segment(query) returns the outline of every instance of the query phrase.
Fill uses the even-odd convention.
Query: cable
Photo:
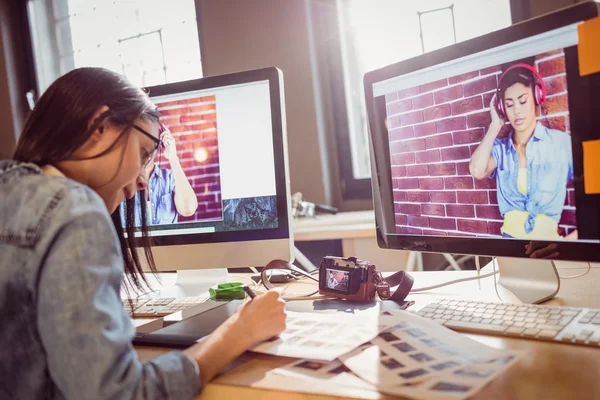
[[[475,280],[486,278],[492,276],[496,277],[494,276],[498,273],[494,270],[495,271],[486,274],[474,277],[464,278],[459,279],[447,282],[440,284],[420,288],[412,289],[409,293],[416,293],[430,290],[439,288],[458,283]]]
[[[572,279],[582,277],[586,275],[590,272],[591,268],[591,263],[588,262],[588,267],[586,271],[586,272],[579,274],[567,276],[564,277],[559,275],[559,277],[561,280],[566,279]]]
[[[496,260],[495,256],[492,260],[492,263],[494,275],[494,288],[497,296],[500,301],[500,302],[504,303],[504,302],[499,293],[497,285],[496,275]]]
[[[479,278],[478,283],[479,288],[481,291],[481,284],[480,280],[481,276],[480,277],[481,273],[480,261],[479,256],[475,256],[475,264],[477,272],[478,278]]]

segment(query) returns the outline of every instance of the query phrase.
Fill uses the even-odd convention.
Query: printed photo
[[[502,364],[504,365],[508,364],[515,359],[515,356],[513,355],[507,355],[502,357],[496,358],[494,358],[488,361],[490,363],[498,364]]]
[[[288,344],[288,345],[300,343],[299,342],[304,339],[304,337],[298,336],[293,336],[289,337],[285,336],[283,336],[280,338],[284,344]]]
[[[343,364],[327,372],[329,374],[337,375],[343,373],[348,373],[352,372]]]
[[[407,343],[403,342],[400,343],[397,343],[392,345],[397,349],[402,352],[409,352],[417,350],[414,347]]]
[[[323,342],[314,340],[309,340],[305,342],[304,341],[303,345],[314,347],[320,347],[325,346],[328,344]]]
[[[460,352],[455,349],[456,348],[448,347],[440,347],[435,349],[440,353],[452,356],[460,355]]]
[[[402,385],[399,386],[405,387],[416,388],[421,386],[430,381],[431,381],[431,377],[427,378],[426,378],[419,380],[417,380],[410,382],[403,383]]]
[[[311,370],[316,371],[328,365],[325,363],[314,361],[309,361],[307,360],[295,365],[295,367],[308,369]]]
[[[396,232],[400,234],[501,237],[534,240],[577,240],[576,204],[573,183],[573,158],[569,114],[567,81],[564,50],[558,49],[549,52],[439,80],[386,95],[386,110],[396,217]]]
[[[439,364],[431,365],[430,368],[436,371],[441,371],[446,369],[460,366],[460,364],[454,361],[448,361]]]
[[[416,361],[421,362],[426,362],[433,361],[434,359],[434,358],[424,353],[416,353],[409,356]]]
[[[444,343],[437,339],[433,338],[423,338],[419,340],[423,341],[422,342],[432,347],[442,346],[446,345]]]
[[[386,368],[391,369],[403,368],[404,366],[403,364],[392,358],[386,358],[388,359],[383,359],[381,360],[381,364],[385,366]]]
[[[378,336],[387,342],[396,341],[396,340],[400,340],[400,338],[388,331],[384,332],[380,332]]]
[[[425,333],[420,330],[416,328],[412,328],[404,331],[405,332],[410,335],[414,337],[418,337],[425,336]]]
[[[405,379],[409,379],[428,374],[428,371],[425,369],[417,369],[415,370],[403,373],[397,374],[401,377]]]
[[[392,327],[391,329],[403,329],[410,326],[407,322],[401,321]],[[391,313],[390,315],[392,315]]]
[[[447,382],[438,382],[430,388],[432,390],[446,392],[458,392],[465,393],[471,390],[472,388],[468,386],[464,385],[460,385]]]
[[[464,368],[458,369],[453,373],[456,375],[475,378],[487,378],[493,375],[494,371],[493,369],[481,369],[466,367]]]

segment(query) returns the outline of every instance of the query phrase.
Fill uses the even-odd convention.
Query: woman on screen
[[[172,351],[145,363],[140,362],[132,345],[135,329],[121,302],[120,292],[125,276],[139,288],[144,280],[141,261],[132,243],[135,215],[139,210],[145,220],[144,192],[147,188],[147,170],[160,143],[157,110],[145,93],[118,74],[101,68],[82,68],[71,71],[54,82],[39,99],[21,134],[12,160],[0,162],[0,300],[0,397],[14,399],[60,398],[163,399],[191,399],[196,397],[200,388],[235,358],[257,343],[277,335],[285,329],[284,303],[276,292],[269,292],[245,303],[206,340],[183,351]],[[125,215],[127,238],[123,232],[119,205],[125,198],[127,203]],[[146,246],[147,264],[155,271],[150,249]],[[143,204],[136,210],[134,196]],[[141,231],[148,233],[144,222]]]
[[[526,239],[559,239],[558,225],[565,201],[567,182],[573,178],[573,167],[570,135],[565,132],[548,128],[536,120],[536,108],[545,101],[546,91],[543,79],[533,66],[526,64],[515,64],[506,70],[499,79],[497,91],[490,102],[491,123],[486,134],[471,158],[470,171],[475,179],[496,179],[497,185],[499,208],[504,220],[501,230],[503,236]],[[498,136],[507,120],[512,128],[506,137],[498,138]],[[576,231],[568,238],[576,238]]]

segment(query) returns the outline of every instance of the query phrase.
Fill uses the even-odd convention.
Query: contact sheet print
[[[300,360],[272,372],[276,374],[299,377],[305,379],[325,381],[330,384],[341,384],[361,388],[373,388],[384,393],[420,399],[460,399],[469,397],[481,390],[484,386],[519,360],[523,353],[519,352],[495,349],[458,334],[433,322],[405,312],[396,312],[391,320],[387,317],[386,322],[388,326],[375,337],[332,362],[326,362],[307,359]]]
[[[281,356],[326,361],[331,361],[355,349],[364,343],[372,339],[381,331],[391,326],[396,317],[388,316],[361,316],[349,314],[332,314],[300,313],[288,312],[287,322],[287,328],[277,339],[259,344],[250,350],[255,352]]]

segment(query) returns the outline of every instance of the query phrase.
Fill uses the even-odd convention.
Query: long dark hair
[[[153,122],[159,119],[158,111],[149,98],[141,89],[131,84],[124,76],[103,68],[78,68],[64,75],[58,79],[44,92],[27,120],[13,156],[14,160],[33,163],[40,166],[53,165],[65,160],[74,160],[74,154],[103,123],[109,123],[122,129],[121,135],[108,149],[90,158],[98,158],[114,150],[117,145],[127,137],[135,120],[141,118]],[[138,191],[140,208],[136,211],[135,200],[127,200],[124,212],[125,220],[123,225],[119,208],[113,213],[112,218],[118,237],[123,256],[125,273],[129,286],[141,289],[147,282],[143,273],[143,267],[135,245],[136,241],[143,247],[149,268],[152,272],[156,272],[154,260],[151,252],[146,219],[146,196]],[[141,212],[142,238],[135,238],[135,211]],[[93,121],[90,120],[102,106],[108,106],[108,110]],[[127,233],[127,238],[123,232],[124,226]]]

